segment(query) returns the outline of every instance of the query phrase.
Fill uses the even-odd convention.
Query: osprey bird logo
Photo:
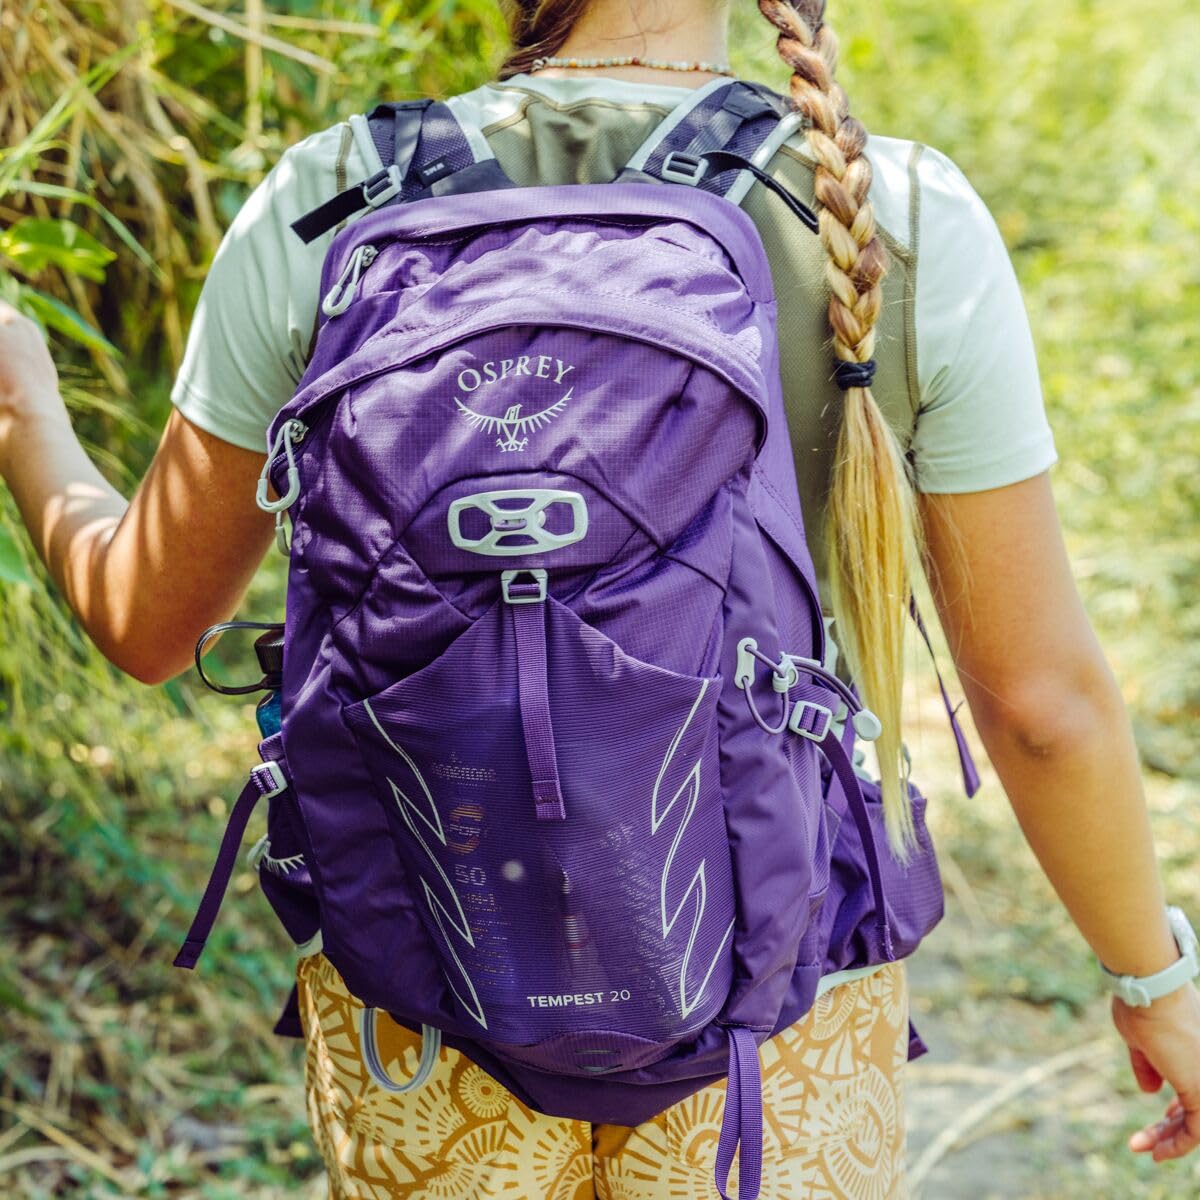
[[[551,422],[565,407],[571,399],[573,392],[572,386],[558,401],[534,414],[521,416],[522,405],[518,403],[510,406],[503,417],[491,416],[472,409],[456,396],[456,403],[460,412],[474,428],[497,434],[496,444],[502,452],[523,452],[529,441],[528,434]]]

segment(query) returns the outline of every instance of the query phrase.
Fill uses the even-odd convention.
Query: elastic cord
[[[874,360],[869,360],[862,362],[851,362],[835,359],[834,366],[834,380],[841,390],[848,390],[852,388],[866,388],[871,386],[876,370],[876,364]]]

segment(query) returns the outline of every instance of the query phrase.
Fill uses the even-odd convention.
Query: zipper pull
[[[285,557],[289,554],[288,542],[283,520],[283,515],[298,498],[300,490],[299,472],[294,453],[294,447],[302,442],[307,432],[307,425],[295,418],[285,421],[276,434],[259,477],[256,492],[256,502],[261,511],[275,514],[275,539],[277,547]],[[282,451],[286,456],[288,488],[282,497],[272,502],[267,494],[269,468]]]
[[[354,299],[359,279],[378,254],[377,248],[369,244],[361,244],[355,248],[343,272],[324,297],[321,304],[321,310],[326,317],[334,317],[346,311]]]

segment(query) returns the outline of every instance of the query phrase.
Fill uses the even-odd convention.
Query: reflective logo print
[[[705,681],[686,719],[669,746],[652,793],[651,835],[656,835],[665,820],[678,805],[683,809],[664,865],[660,888],[660,908],[664,941],[669,936],[689,903],[693,898],[691,930],[680,967],[679,994],[681,1016],[687,1018],[702,1001],[711,975],[734,928],[732,920],[718,943],[713,957],[693,994],[689,995],[689,970],[692,953],[704,919],[707,899],[706,860],[700,861],[674,911],[668,912],[667,887],[676,854],[694,814],[700,795],[701,761],[698,757],[666,805],[660,809],[660,791],[683,738],[702,702],[710,683]]]
[[[454,947],[455,937],[474,949],[475,945],[469,924],[456,892],[445,872],[435,857],[418,826],[418,821],[443,846],[447,846],[447,837],[431,794],[415,762],[384,730],[368,701],[364,700],[363,706],[380,735],[408,767],[420,788],[420,797],[415,801],[389,777],[388,782],[404,822],[435,873],[434,886],[422,875],[421,882],[427,906],[442,935],[445,946],[460,974],[466,995],[448,975],[447,984],[464,1009],[483,1028],[487,1028],[487,1021],[475,988]]]
[[[494,415],[480,409],[477,401],[469,405],[460,394],[454,398],[460,414],[474,427],[496,435],[495,445],[503,452],[523,452],[528,445],[530,433],[547,425],[566,408],[573,394],[573,385],[559,399],[535,412],[522,416],[523,403],[509,404],[502,415]],[[458,373],[457,382],[461,392],[470,394],[511,377],[523,376],[551,380],[556,384],[561,384],[566,375],[575,370],[574,366],[546,355],[539,355],[485,362],[479,369],[467,368]]]

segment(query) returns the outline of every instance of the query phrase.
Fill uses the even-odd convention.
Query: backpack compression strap
[[[295,221],[291,228],[308,244],[363,209],[460,192],[491,190],[514,186],[497,163],[484,140],[465,130],[454,114],[452,104],[427,100],[380,104],[367,117],[380,164],[377,171]]]

